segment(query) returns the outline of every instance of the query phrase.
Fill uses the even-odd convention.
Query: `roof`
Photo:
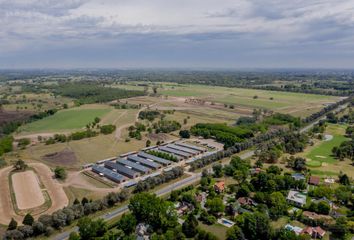
[[[188,148],[181,146],[180,146],[173,144],[168,144],[167,147],[178,150],[191,154],[196,155],[200,153],[200,151],[198,151]]]
[[[155,168],[156,169],[161,167],[161,165],[153,161],[133,155],[129,155],[131,156],[128,156],[128,160],[132,160],[133,161],[138,162],[151,168]]]
[[[164,159],[164,158],[157,157],[153,155],[143,152],[139,152],[138,155],[140,157],[141,157],[152,160],[159,163],[163,165],[168,165],[172,164],[172,161]]]
[[[103,174],[106,177],[111,179],[112,180],[121,181],[125,179],[125,177],[107,168],[97,165],[93,165],[92,168],[93,171],[99,173]]]
[[[291,176],[296,180],[305,180],[306,179],[304,175],[300,173],[293,173]]]
[[[318,234],[322,236],[324,236],[326,233],[325,229],[324,231],[320,226],[316,226],[318,227],[314,227],[313,230]]]
[[[309,226],[308,226],[304,228],[301,233],[303,234],[307,234],[312,235],[313,231],[313,228]]]
[[[291,190],[290,190],[287,197],[287,200],[292,200],[290,201],[296,202],[302,205],[306,204],[306,197],[307,199],[306,195],[303,194],[297,191]]]
[[[203,152],[207,150],[204,148],[189,144],[178,142],[174,144],[176,144],[177,145],[192,149]]]
[[[143,173],[149,173],[150,171],[150,169],[134,162],[123,159],[118,159],[116,162],[123,165],[131,167],[133,169]]]
[[[298,236],[302,231],[303,229],[299,227],[288,224],[286,224],[284,228],[290,231],[292,231],[296,233]]]
[[[135,171],[122,165],[112,162],[105,162],[104,166],[110,168],[118,170],[116,171],[118,172],[129,177],[134,177],[139,174]]]
[[[237,199],[238,203],[240,203],[242,205],[256,205],[256,204],[251,198],[247,197],[241,197]]]
[[[171,153],[175,155],[180,155],[178,156],[187,157],[185,158],[192,156],[190,155],[192,154],[181,151],[170,148],[166,146],[162,146],[158,148],[160,150],[166,152]]]
[[[214,187],[219,188],[217,189],[223,191],[225,188],[225,182],[222,181],[220,182],[215,183]]]
[[[319,185],[320,181],[320,177],[316,176],[310,176],[308,183],[314,185]]]

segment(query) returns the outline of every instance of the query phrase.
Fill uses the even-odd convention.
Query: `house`
[[[308,183],[311,185],[313,185],[318,186],[320,182],[320,177],[316,176],[310,176]]]
[[[257,206],[257,203],[252,199],[248,197],[241,197],[237,199],[238,203],[242,206]]]
[[[143,223],[139,223],[136,227],[135,232],[138,240],[148,240],[149,238],[149,231],[148,231],[150,227],[150,226]]]
[[[297,181],[304,180],[305,182],[306,178],[303,174],[299,173],[294,173],[291,175],[293,179]]]
[[[176,210],[178,215],[184,215],[189,212],[193,210],[194,208],[195,207],[191,204],[186,202],[182,202],[177,205]]]
[[[224,192],[225,188],[225,182],[221,181],[222,182],[218,182],[214,184],[214,189],[217,193],[221,193]]]
[[[318,227],[313,227],[307,226],[306,229],[305,227],[301,233],[302,234],[311,236],[311,237],[316,239],[319,238],[323,238],[326,233],[326,231],[324,231],[321,227],[317,226]]]
[[[262,171],[261,168],[251,168],[250,171],[251,176],[252,175],[256,175],[260,173]]]
[[[284,228],[287,230],[295,232],[296,235],[300,235],[302,233],[303,229],[299,227],[288,224],[286,224]]]
[[[290,190],[288,194],[287,199],[288,203],[299,207],[303,207],[306,203],[307,196],[299,192],[298,191]]]

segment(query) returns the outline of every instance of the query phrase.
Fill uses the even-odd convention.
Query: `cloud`
[[[325,54],[332,56],[336,53],[346,55],[354,51],[354,0],[294,0],[290,1],[278,0],[177,0],[60,0],[0,0],[0,55],[16,63],[16,57],[30,56],[48,53],[53,58],[58,55],[62,59],[76,59],[71,55],[89,51],[107,59],[109,51],[103,45],[111,48],[111,52],[116,52],[121,58],[124,53],[128,59],[130,54],[138,60],[147,58],[146,54],[157,63],[160,55],[160,62],[165,62],[164,58],[170,60],[172,65],[182,60],[183,56],[201,62],[195,65],[206,63],[213,66],[212,61],[204,58],[209,52],[215,59],[215,64],[220,64],[219,60],[241,62],[236,56],[241,56],[248,61],[246,65],[271,57],[279,56],[291,63],[291,57],[319,60]],[[152,57],[149,49],[158,55]],[[174,54],[175,58],[167,56],[169,52]],[[108,53],[100,54],[100,50]],[[296,52],[303,53],[299,56]],[[309,53],[316,54],[312,57]],[[144,47],[148,48],[145,52]]]

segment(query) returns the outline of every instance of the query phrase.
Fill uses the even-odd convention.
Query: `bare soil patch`
[[[32,114],[33,116],[33,112],[27,111],[0,111],[0,125],[2,125],[2,124],[14,121],[20,121],[28,119]]]
[[[42,158],[44,161],[47,161],[53,164],[68,165],[73,165],[77,163],[78,161],[78,160],[74,152],[68,149],[64,149],[63,151],[57,152],[52,153],[44,155]]]
[[[40,187],[38,178],[36,174],[32,171],[26,171],[24,172],[20,172],[12,174],[12,182],[16,200],[17,206],[20,210],[34,208],[44,204],[45,200],[42,191]]]
[[[159,134],[154,133],[150,133],[146,135],[148,136],[147,137],[152,140],[155,141],[164,141],[168,140],[168,136],[166,134],[162,133],[157,133]]]

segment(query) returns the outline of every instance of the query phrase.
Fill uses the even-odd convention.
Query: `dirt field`
[[[48,166],[41,163],[31,163],[28,165],[36,171],[41,182],[44,186],[48,193],[51,199],[51,205],[47,211],[43,212],[43,214],[50,214],[68,205],[69,201],[63,189],[63,187],[60,183],[53,179],[53,173]],[[9,180],[9,173],[13,170],[12,166],[9,166],[0,170],[0,208],[0,224],[7,225],[10,221],[11,217],[12,218],[19,222],[22,222],[24,216],[20,216],[15,213],[11,200]],[[33,217],[38,217],[37,215]]]
[[[16,173],[12,175],[12,180],[13,188],[15,195],[17,205],[20,210],[34,208],[43,204],[44,204],[45,200],[42,191],[40,187],[38,178],[36,174],[32,171],[26,171],[22,172]]]
[[[44,155],[42,158],[44,161],[49,162],[53,164],[60,165],[67,165],[69,166],[77,163],[78,160],[77,159],[74,152],[69,150],[70,149],[64,149],[63,151],[57,152],[52,153]]]
[[[33,113],[34,112],[26,111],[0,111],[0,125],[8,122],[15,121],[20,121],[28,119]]]

